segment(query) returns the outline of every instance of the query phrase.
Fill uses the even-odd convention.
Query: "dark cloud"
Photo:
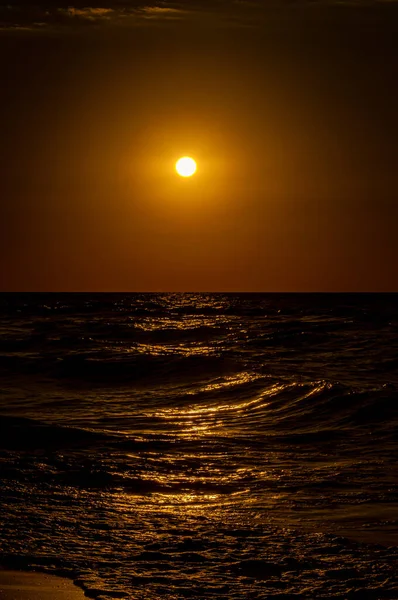
[[[218,14],[225,9],[225,3],[217,3],[209,4],[163,2],[153,3],[134,1],[126,2],[122,0],[96,0],[95,5],[91,6],[84,0],[77,0],[72,4],[62,0],[49,3],[38,3],[32,2],[0,4],[0,27],[4,28],[27,29],[41,28],[48,25],[74,26],[92,24],[109,24],[142,25],[146,23],[174,21],[183,19],[187,20],[198,17],[210,11],[213,15]],[[232,2],[231,9],[235,10]],[[242,12],[241,6],[237,11]]]
[[[315,2],[308,0],[272,0],[268,1],[242,0],[209,0],[178,2],[168,1],[148,2],[136,0],[96,0],[95,5],[88,5],[87,0],[75,0],[72,4],[66,0],[55,0],[51,2],[38,2],[34,0],[26,0],[22,2],[14,2],[0,3],[0,30],[42,30],[49,26],[72,27],[92,25],[116,25],[139,26],[147,24],[182,21],[218,24],[230,26],[256,26],[266,22],[274,15],[288,14],[294,18],[299,18],[302,12],[314,14],[331,6],[340,10],[356,10],[360,8],[370,11],[388,10],[398,5],[398,0],[322,0]]]

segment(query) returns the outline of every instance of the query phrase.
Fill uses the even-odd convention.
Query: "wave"
[[[278,393],[270,398],[270,402],[263,405],[251,408],[256,410],[256,416],[259,430],[274,432],[286,436],[305,436],[314,440],[345,436],[348,430],[357,433],[388,433],[394,423],[398,423],[398,404],[394,386],[389,389],[382,387],[371,390],[357,390],[339,383],[334,384],[326,381],[292,384],[283,386]],[[260,407],[261,414],[257,414]]]
[[[172,378],[180,380],[206,379],[211,376],[239,371],[239,365],[232,360],[217,356],[196,355],[192,356],[182,356],[177,354],[161,355],[145,354],[125,355],[115,359],[114,357],[99,359],[98,355],[91,356],[76,354],[65,358],[56,365],[54,375],[59,378],[65,378],[69,380],[84,380],[91,383],[112,384],[122,384],[140,379],[154,378],[158,381]]]
[[[375,315],[389,311],[396,314],[397,293],[333,293],[329,294],[319,293],[191,293],[157,293],[153,292],[139,293],[28,293],[11,293],[1,293],[0,300],[0,311],[21,314],[49,314],[53,312],[58,314],[95,312],[99,311],[120,312],[139,310],[147,312],[162,311],[197,314],[199,311],[234,312],[238,314],[252,314],[256,311],[260,313],[266,310],[280,314],[314,313],[314,309],[323,313],[328,312],[335,315],[360,314],[367,320]]]
[[[207,367],[208,382],[203,381],[203,360],[190,357],[183,361],[144,363],[146,371],[134,362],[110,364],[109,369],[102,363],[92,365],[84,361],[65,366],[73,372],[73,377],[80,377],[92,382],[105,383],[131,381],[139,375],[150,377],[155,363],[158,379],[163,369],[167,386],[159,394],[149,390],[144,401],[137,394],[133,402],[131,394],[97,400],[95,396],[85,404],[86,424],[92,423],[90,427],[81,427],[81,401],[56,398],[41,402],[39,418],[45,421],[3,415],[0,421],[0,448],[86,447],[101,443],[113,448],[165,450],[192,438],[191,450],[196,445],[199,432],[218,445],[225,441],[240,444],[243,437],[256,443],[258,437],[268,443],[285,440],[320,441],[340,438],[352,432],[355,440],[362,436],[382,436],[386,439],[394,439],[398,417],[398,404],[395,386],[363,390],[328,381],[284,382],[249,372],[229,373],[235,365],[222,365],[228,371],[224,377],[219,376],[220,365],[216,362]],[[64,417],[56,415],[66,407],[69,411]],[[198,382],[194,383],[194,369],[198,368]],[[170,387],[170,376],[174,368],[176,375]],[[71,373],[59,373],[70,381]],[[183,382],[184,372],[190,384]],[[211,377],[212,369],[216,370],[217,376]],[[182,383],[176,388],[176,379]]]
[[[334,384],[326,381],[319,381],[302,383],[269,381],[264,388],[264,378],[246,380],[237,376],[223,383],[210,385],[206,394],[206,386],[192,395],[180,398],[178,403],[154,409],[153,414],[158,420],[158,426],[162,428],[161,419],[177,433],[187,429],[188,434],[203,431],[208,435],[217,436],[218,442],[225,436],[242,443],[243,437],[248,446],[260,439],[262,443],[316,443],[346,438],[351,434],[355,443],[363,437],[367,440],[371,434],[374,439],[381,437],[386,440],[393,437],[398,420],[398,405],[394,390],[381,388],[370,391],[356,390],[338,383]]]
[[[104,385],[123,385],[139,380],[150,379],[152,383],[172,378],[173,382],[209,378],[239,371],[241,367],[233,358],[219,356],[204,350],[188,348],[185,353],[172,349],[139,347],[125,352],[111,350],[85,351],[76,351],[61,355],[55,353],[40,355],[25,352],[5,355],[0,356],[1,360],[0,370],[9,375],[13,373],[37,376],[43,374],[55,379],[71,383],[82,383]]]
[[[68,427],[50,424],[45,423],[37,420],[21,417],[5,416],[1,415],[0,422],[0,448],[5,449],[11,449],[26,450],[71,447],[86,447],[94,443],[99,443],[110,437],[102,433],[74,427]]]

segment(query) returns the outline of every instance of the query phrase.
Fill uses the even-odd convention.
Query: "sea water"
[[[63,574],[75,580],[93,597],[128,597],[134,599],[198,599],[398,598],[398,467],[398,294],[4,294],[0,296],[0,564]]]

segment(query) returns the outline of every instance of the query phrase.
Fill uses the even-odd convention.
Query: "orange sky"
[[[116,2],[98,8],[60,7],[46,15],[40,29],[26,12],[24,29],[16,28],[9,13],[0,36],[0,58],[4,84],[0,102],[1,291],[30,291],[398,291],[397,180],[397,19],[391,19],[396,3],[373,10],[360,4],[354,9],[325,5],[323,10],[289,8],[265,11],[257,3],[237,9],[235,3],[221,2],[217,13],[207,3],[163,6],[135,6],[127,16]],[[187,181],[176,176],[174,162],[182,155],[194,156],[199,172]]]

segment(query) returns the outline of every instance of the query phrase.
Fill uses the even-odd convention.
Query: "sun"
[[[190,177],[196,173],[197,167],[195,160],[190,157],[185,156],[179,159],[176,164],[176,170],[179,175],[183,177]]]

